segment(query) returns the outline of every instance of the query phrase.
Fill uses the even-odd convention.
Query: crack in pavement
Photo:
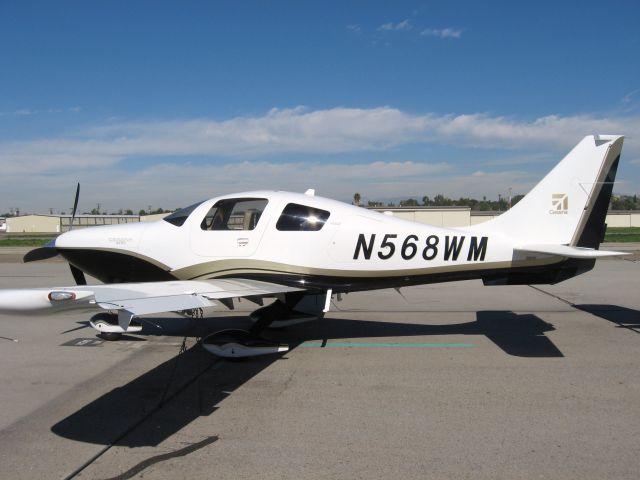
[[[70,474],[63,480],[70,480],[76,477],[83,471],[95,462],[121,440],[131,434],[149,420],[157,413],[163,409],[163,407],[200,379],[205,373],[221,362],[219,358],[203,369],[187,382],[171,394],[168,394],[168,390],[173,379],[174,375],[171,375],[162,395],[161,401],[153,408],[127,429],[123,433],[76,469]],[[185,351],[183,348],[185,343],[183,340],[180,347],[179,353],[174,358],[176,367]],[[217,437],[208,437],[209,444],[218,439]],[[164,458],[159,459],[154,462],[163,461]],[[187,454],[194,450],[187,450]],[[193,445],[198,445],[203,442],[200,442]],[[197,448],[203,448],[204,444]],[[126,479],[132,477],[122,477]],[[210,440],[211,438],[215,438],[215,440]],[[177,451],[180,452],[186,449]],[[181,457],[181,454],[176,455]]]
[[[185,456],[213,443],[220,438],[217,436],[209,436],[203,440],[178,450],[154,456],[147,459],[139,463],[130,469],[123,473],[114,477],[110,477],[104,480],[127,480],[132,478],[144,470],[153,465],[170,459]]]

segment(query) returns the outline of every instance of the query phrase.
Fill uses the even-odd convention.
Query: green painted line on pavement
[[[461,343],[359,343],[337,342],[327,342],[324,346],[322,342],[306,342],[301,344],[302,347],[367,347],[371,348],[380,347],[416,348],[460,348],[473,347],[475,344]]]

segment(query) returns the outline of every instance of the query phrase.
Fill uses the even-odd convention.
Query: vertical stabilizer
[[[624,137],[615,135],[591,135],[586,137],[514,207],[499,217],[485,224],[486,228],[506,235],[515,240],[528,244],[544,244],[567,245],[592,248],[597,248],[604,237],[605,221]]]

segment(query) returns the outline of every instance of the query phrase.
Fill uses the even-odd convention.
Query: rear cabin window
[[[209,211],[201,223],[202,230],[251,230],[255,229],[264,210],[268,202],[266,199],[252,198],[243,198],[239,199],[227,199],[216,202]]]
[[[298,204],[290,203],[284,209],[276,224],[277,231],[319,231],[323,227],[330,215],[330,212],[315,208]]]
[[[169,215],[163,218],[167,222],[179,227],[183,225],[189,216],[197,207],[203,203],[203,201],[199,202],[184,208],[176,211]]]

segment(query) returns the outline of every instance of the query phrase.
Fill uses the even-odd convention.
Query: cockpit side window
[[[201,230],[251,230],[255,229],[264,210],[268,202],[266,199],[254,198],[237,198],[220,200],[213,205],[201,223]]]
[[[315,208],[298,204],[289,203],[284,209],[276,224],[277,231],[320,231],[330,216],[330,212]]]
[[[197,207],[203,203],[203,201],[199,202],[184,208],[176,211],[162,219],[178,227],[183,225],[189,216]]]

